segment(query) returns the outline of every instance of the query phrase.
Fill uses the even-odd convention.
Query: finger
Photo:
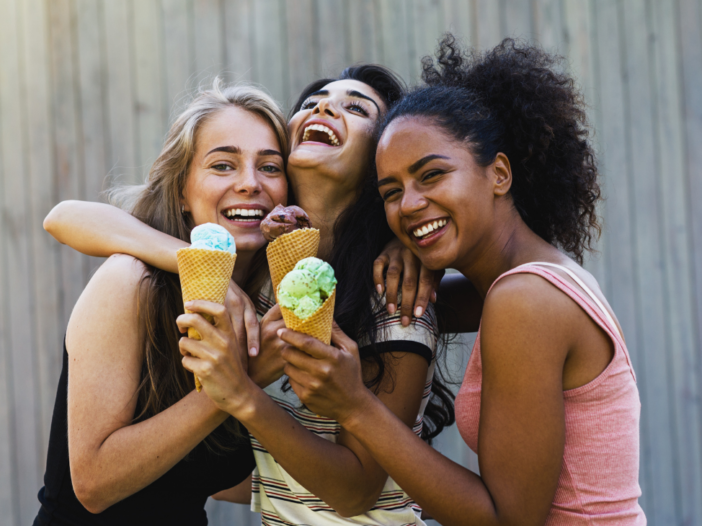
[[[247,347],[249,356],[255,356],[258,354],[260,347],[260,327],[258,319],[252,304],[251,308],[247,308],[244,313],[244,319],[248,346]]]
[[[182,356],[192,356],[202,360],[211,360],[211,354],[209,348],[203,344],[200,340],[184,337],[179,340],[179,349]]]
[[[303,390],[315,389],[319,387],[320,383],[318,379],[307,371],[298,368],[290,364],[286,364],[284,368],[284,374],[287,375],[290,380],[291,385],[294,383],[303,388]]]
[[[397,295],[399,288],[400,279],[403,269],[403,262],[401,256],[397,255],[390,259],[388,266],[386,277],[386,307],[390,315],[394,315],[397,309]]]
[[[374,261],[373,268],[373,280],[379,295],[383,295],[385,281],[384,276],[385,269],[389,263],[389,259],[386,254],[382,254]]]
[[[354,340],[344,333],[338,325],[334,322],[332,330],[331,343],[335,346],[347,351],[355,357],[360,359],[359,356],[358,346]]]
[[[192,312],[210,315],[214,320],[214,326],[226,330],[233,331],[230,318],[226,308],[224,305],[204,300],[191,300],[184,305],[186,309]]]
[[[328,366],[326,363],[309,355],[303,351],[290,346],[286,346],[281,351],[281,357],[284,361],[297,369],[307,372],[314,376],[322,376],[325,374],[323,370]],[[322,367],[323,363],[326,366]]]
[[[188,313],[178,316],[176,322],[181,332],[185,332],[189,328],[193,328],[200,334],[201,338],[210,338],[214,336],[215,332],[215,328],[205,319],[200,314],[194,313]]]
[[[272,308],[268,310],[261,320],[261,326],[265,323],[280,320],[282,320],[282,313],[278,304],[275,304]]]
[[[435,285],[435,273],[422,265],[420,269],[417,296],[414,305],[413,315],[418,318],[422,316],[426,310],[431,298]]]
[[[285,342],[317,359],[331,358],[335,353],[337,349],[323,343],[319,340],[311,336],[285,328],[282,328],[277,331],[279,337]]]
[[[402,291],[401,319],[402,325],[406,327],[410,324],[413,313],[414,300],[417,293],[419,272],[420,262],[413,253],[406,249],[403,253],[404,266],[403,270]]]
[[[209,378],[212,372],[212,367],[210,363],[206,361],[190,356],[184,356],[182,359],[182,364],[184,368],[197,376],[202,379],[205,378]]]

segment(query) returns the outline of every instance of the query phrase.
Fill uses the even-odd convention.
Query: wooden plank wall
[[[410,82],[417,82],[421,56],[432,51],[441,32],[451,29],[471,45],[486,49],[508,35],[531,39],[565,56],[588,101],[607,196],[600,209],[606,223],[597,256],[587,260],[622,322],[637,372],[642,401],[640,500],[652,525],[702,525],[702,206],[702,147],[702,0],[122,0],[0,0],[0,523],[16,526],[31,523],[37,509],[36,492],[40,488],[66,321],[87,279],[100,262],[77,254],[53,241],[40,227],[44,216],[57,201],[72,198],[95,200],[111,180],[141,181],[158,153],[169,122],[192,90],[220,74],[228,81],[250,80],[264,85],[286,110],[306,83],[356,62],[375,61],[393,68]],[[212,524],[256,524],[259,519],[241,506],[209,504]],[[437,448],[477,470],[477,462],[453,428],[438,439]],[[459,379],[467,357],[465,345],[453,345],[449,360]]]

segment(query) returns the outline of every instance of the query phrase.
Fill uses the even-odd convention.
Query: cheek
[[[262,182],[262,187],[269,198],[273,207],[279,204],[287,205],[288,186],[287,179],[281,176],[280,178],[272,179],[267,179]]]

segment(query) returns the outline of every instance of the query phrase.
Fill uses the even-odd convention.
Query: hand
[[[231,279],[225,300],[225,306],[229,314],[233,328],[237,336],[239,348],[248,350],[249,356],[256,356],[260,348],[260,329],[255,306],[247,294]]]
[[[286,363],[284,371],[290,378],[290,385],[304,405],[318,414],[332,418],[341,424],[358,410],[362,411],[371,394],[362,381],[362,369],[356,342],[343,333],[335,322],[332,333],[332,345],[327,345],[313,337],[287,329],[279,330],[280,338],[291,345],[283,349],[282,356]]]
[[[252,384],[247,374],[246,354],[240,351],[238,340],[226,308],[222,305],[202,300],[186,302],[186,308],[192,312],[180,315],[176,321],[180,331],[184,333],[190,327],[197,330],[202,339],[197,340],[186,337],[181,338],[179,344],[183,366],[199,378],[206,393],[220,409],[236,416],[237,411],[243,408],[247,399],[248,389]],[[200,314],[209,314],[213,319],[215,324],[211,324]]]
[[[404,327],[408,326],[413,315],[420,318],[425,311],[429,302],[436,302],[436,291],[445,271],[432,271],[423,266],[416,256],[396,238],[386,246],[381,254],[374,262],[373,275],[377,290],[381,296],[386,284],[386,307],[390,315],[395,314],[397,306],[397,295],[401,275],[402,277],[402,289],[401,322]],[[384,279],[386,267],[387,271]]]
[[[259,354],[248,359],[248,372],[249,376],[259,387],[263,388],[271,384],[280,378],[284,373],[285,362],[281,355],[282,349],[289,346],[287,343],[280,339],[277,333],[280,329],[285,328],[285,324],[283,320],[279,305],[275,305],[266,314],[261,321],[261,348]]]

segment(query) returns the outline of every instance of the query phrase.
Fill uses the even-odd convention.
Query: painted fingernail
[[[378,284],[376,286],[377,291],[379,295],[382,295],[383,291],[382,285]]]
[[[391,303],[387,305],[387,309],[390,315],[392,315],[396,312],[396,308],[395,304]]]
[[[258,352],[257,348],[253,347],[249,350],[249,354],[252,358],[253,357],[257,356]]]
[[[284,329],[279,329],[277,332],[278,337],[280,338],[282,335],[282,333]]]
[[[417,306],[415,310],[415,317],[419,318],[420,317],[421,317],[423,313],[423,309],[421,306]]]
[[[410,318],[406,316],[403,316],[401,320],[401,322],[402,326],[406,327],[409,326],[410,322]]]

